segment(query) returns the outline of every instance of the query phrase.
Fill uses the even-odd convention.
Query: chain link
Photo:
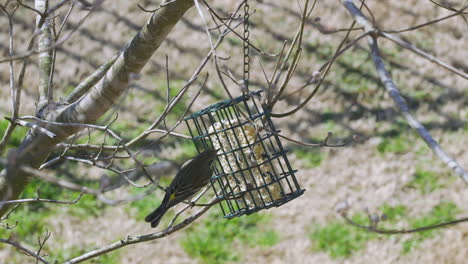
[[[245,92],[249,93],[250,66],[250,53],[249,44],[250,46],[249,39],[250,34],[249,27],[249,21],[250,13],[249,15],[250,7],[248,1],[249,0],[245,0],[244,11],[244,22],[243,43],[244,60],[243,71],[244,69],[243,75],[243,79],[245,88]]]

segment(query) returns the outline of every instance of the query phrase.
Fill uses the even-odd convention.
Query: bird
[[[151,227],[153,228],[157,227],[164,214],[172,207],[181,202],[190,198],[194,195],[210,181],[213,172],[211,166],[211,165],[217,156],[217,150],[209,149],[202,152],[193,158],[184,163],[169,186],[166,190],[166,193],[160,206],[145,218],[146,222],[151,223]]]

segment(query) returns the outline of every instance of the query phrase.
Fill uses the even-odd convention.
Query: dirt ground
[[[348,200],[352,212],[376,211],[384,204],[403,205],[408,208],[408,218],[424,215],[441,202],[451,202],[459,208],[458,218],[468,214],[468,190],[465,184],[431,153],[422,141],[404,125],[397,127],[403,131],[405,152],[377,151],[394,127],[405,121],[396,113],[393,103],[378,80],[370,57],[366,55],[367,43],[362,39],[345,57],[337,62],[319,93],[305,108],[291,117],[276,120],[277,126],[285,135],[308,142],[325,138],[328,132],[333,132],[333,142],[352,142],[342,148],[320,148],[320,154],[323,159],[318,167],[312,166],[296,152],[297,146],[285,142],[286,147],[293,150],[290,157],[302,187],[307,190],[303,196],[269,212],[273,219],[269,225],[280,234],[281,240],[273,247],[244,247],[242,263],[465,263],[468,258],[468,223],[452,226],[425,240],[408,254],[401,254],[401,246],[411,235],[381,237],[368,241],[362,249],[345,258],[332,258],[326,252],[314,250],[310,235],[313,226],[326,224],[340,218],[334,208],[339,201]],[[467,80],[383,39],[379,42],[396,83],[405,95],[415,116],[426,124],[434,137],[462,167],[468,168],[467,133],[468,105]],[[83,78],[125,45],[149,16],[137,8],[137,1],[114,0],[106,2],[58,51],[54,84],[57,88],[57,97],[62,97]],[[132,88],[118,111],[120,119],[134,127],[141,125],[135,116],[153,121],[165,99],[160,86],[165,84],[165,55],[169,58],[171,79],[186,80],[209,50],[209,43],[198,13],[193,8],[176,27],[139,76],[132,80]],[[123,205],[104,209],[102,215],[81,220],[67,216],[55,218],[48,223],[55,237],[60,237],[64,247],[92,248],[109,244],[125,236],[152,232],[147,225],[132,218]],[[318,1],[305,30],[304,52],[295,77],[291,81],[288,89],[294,90],[308,80],[332,53],[346,33],[326,34],[319,32],[321,28],[334,29],[347,28],[353,21],[339,1]],[[278,52],[284,40],[291,40],[299,24],[299,9],[295,1],[270,0],[266,1],[252,1],[252,43],[269,52]],[[429,27],[401,34],[404,38],[450,64],[467,71],[467,24],[460,18],[453,18]],[[405,29],[452,13],[425,0],[366,1],[380,28],[391,30]],[[185,253],[179,242],[185,236],[183,231],[165,238],[124,248],[120,254],[120,263],[203,263]],[[242,50],[238,39],[231,36],[219,50],[219,56],[230,58],[227,64],[236,78],[240,79],[242,71]],[[32,63],[25,83],[21,114],[33,115],[36,91],[37,64]],[[26,50],[33,23],[32,14],[22,10],[16,21],[16,51]],[[435,172],[442,186],[428,193],[407,186],[418,169]],[[203,95],[192,107],[193,111],[199,110],[211,103],[228,98],[220,90],[219,80],[212,73]],[[9,115],[8,64],[0,64],[0,104],[1,118]],[[280,102],[274,111],[283,112],[293,108],[312,90],[310,85],[304,92]],[[0,15],[0,58],[7,56],[7,19]],[[263,88],[266,84],[257,60],[253,58],[252,81],[255,88]],[[213,3],[220,11],[232,10],[240,1],[221,0]],[[0,263],[6,263],[13,250],[0,247]],[[271,72],[276,61],[258,56],[267,71]],[[81,11],[67,23],[67,30],[76,24],[85,13]],[[466,1],[442,1],[459,9]],[[168,157],[170,150],[163,148],[157,155]],[[139,1],[144,6],[154,6],[153,1]],[[349,35],[351,39],[359,36],[360,30]],[[406,223],[398,223],[397,227],[404,228]],[[233,88],[235,95],[241,91]],[[366,86],[362,92],[355,91]]]

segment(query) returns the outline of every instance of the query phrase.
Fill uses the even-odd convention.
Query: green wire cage
[[[184,119],[189,130],[198,152],[208,149],[218,149],[218,156],[213,166],[214,174],[211,179],[211,186],[216,196],[220,199],[221,210],[226,218],[231,218],[256,212],[260,210],[279,206],[303,194],[304,190],[300,186],[294,174],[296,170],[292,169],[278,135],[270,116],[270,110],[258,106],[257,99],[262,91],[257,91],[232,99],[217,103],[189,116]]]

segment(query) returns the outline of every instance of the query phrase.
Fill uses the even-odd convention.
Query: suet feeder
[[[301,189],[287,156],[273,123],[270,117],[270,110],[259,107],[258,100],[261,90],[232,99],[217,103],[189,116],[184,119],[199,153],[208,148],[219,149],[217,159],[213,165],[214,174],[211,180],[211,185],[216,196],[220,199],[221,210],[226,218],[231,218],[282,205],[303,194],[305,190]]]

